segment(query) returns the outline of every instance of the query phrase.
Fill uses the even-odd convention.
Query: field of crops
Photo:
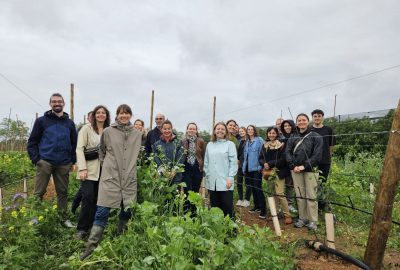
[[[9,188],[4,199],[5,204],[1,210],[0,237],[0,269],[22,269],[35,267],[35,269],[292,269],[301,262],[304,256],[304,239],[324,239],[325,231],[321,214],[321,224],[315,234],[284,227],[283,237],[279,238],[274,235],[267,222],[255,222],[255,225],[238,212],[237,217],[240,221],[234,222],[224,216],[219,209],[208,209],[203,206],[202,198],[197,194],[189,194],[189,200],[197,206],[197,216],[193,218],[183,212],[184,196],[166,184],[166,179],[159,177],[153,163],[139,168],[139,202],[133,206],[133,217],[125,234],[116,237],[117,211],[113,212],[103,240],[92,256],[83,262],[79,261],[79,253],[84,249],[84,242],[73,239],[75,231],[61,226],[54,200],[48,200],[41,203],[30,197],[25,201],[11,192]],[[330,201],[348,205],[352,204],[356,207],[372,212],[374,196],[369,193],[369,184],[372,178],[376,187],[383,160],[382,155],[361,155],[354,160],[343,160],[334,162],[327,192],[323,195]],[[336,234],[337,246],[356,258],[362,258],[367,240],[371,216],[354,210],[331,204],[337,219]],[[10,175],[7,181],[17,180],[33,173],[33,169],[24,153],[8,153],[1,155],[0,167],[2,175]],[[399,227],[393,225],[387,248],[387,253],[399,257],[400,244]],[[400,221],[400,199],[397,195],[393,216],[393,220]],[[71,199],[78,187],[78,182],[71,174],[70,196]],[[384,263],[389,269],[396,266],[396,262],[388,261]],[[16,168],[21,169],[19,173],[12,176]],[[17,168],[12,162],[19,162]],[[76,221],[76,215],[70,217]],[[324,263],[328,268],[330,263]]]

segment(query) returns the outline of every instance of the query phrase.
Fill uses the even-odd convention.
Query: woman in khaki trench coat
[[[122,104],[117,109],[117,121],[104,131],[101,137],[100,144],[99,158],[102,165],[102,170],[100,178],[97,206],[95,218],[87,244],[85,251],[81,255],[81,261],[91,254],[98,244],[102,237],[103,232],[106,226],[111,208],[121,208],[119,218],[119,222],[117,231],[120,235],[124,231],[131,216],[131,209],[129,208],[132,203],[136,202],[137,194],[136,164],[141,145],[142,133],[135,129],[131,123],[132,111],[128,105]]]

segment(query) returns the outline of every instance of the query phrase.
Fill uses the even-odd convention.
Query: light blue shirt
[[[237,173],[238,168],[237,159],[237,152],[235,144],[233,142],[223,139],[222,139],[207,144],[204,163],[205,181],[205,186],[208,190],[217,191],[225,191],[234,189],[234,178]],[[227,189],[226,184],[227,180],[232,180],[232,185],[230,189]]]

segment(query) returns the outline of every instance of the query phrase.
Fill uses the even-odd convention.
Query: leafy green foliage
[[[8,183],[13,181],[17,181],[25,177],[32,176],[34,173],[34,167],[28,157],[27,152],[0,152],[0,186]]]

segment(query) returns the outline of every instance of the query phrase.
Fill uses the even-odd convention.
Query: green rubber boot
[[[104,228],[100,226],[94,225],[93,225],[92,229],[91,229],[89,237],[87,242],[86,247],[83,253],[81,254],[80,259],[81,260],[83,260],[92,254],[95,249],[99,243],[101,241],[104,230]]]

